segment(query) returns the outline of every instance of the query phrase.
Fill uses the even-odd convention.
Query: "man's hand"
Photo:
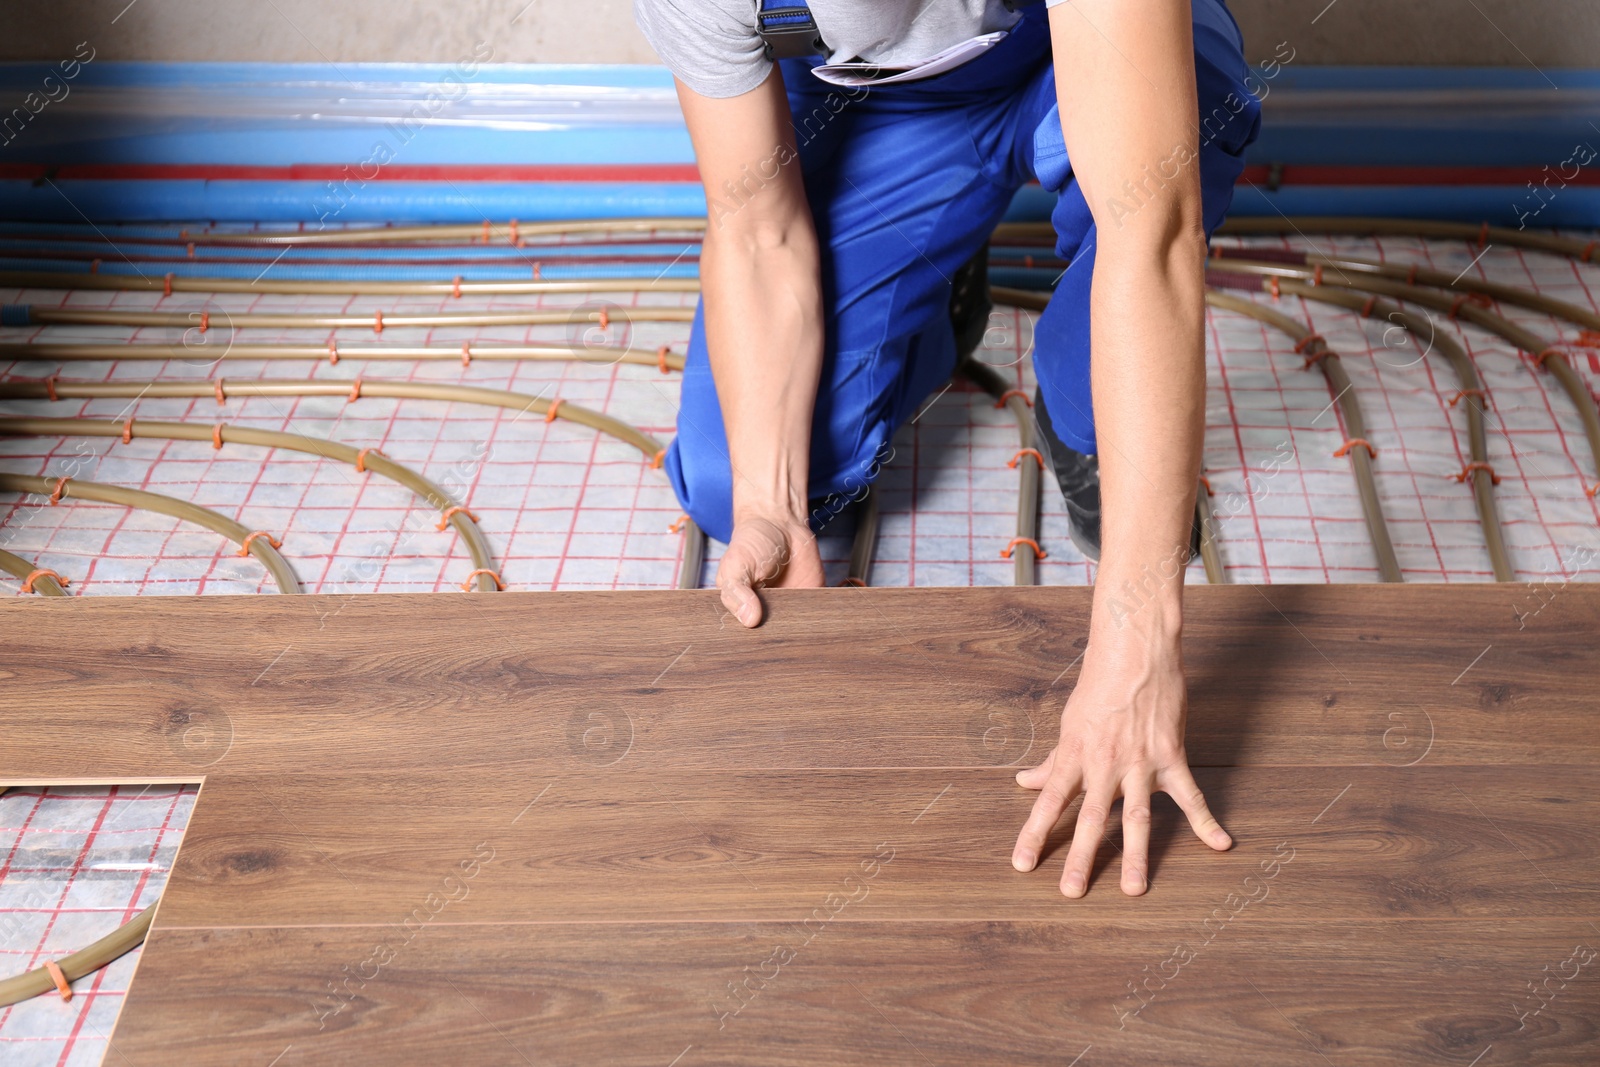
[[[824,585],[824,575],[816,540],[805,521],[778,521],[758,516],[737,521],[732,538],[720,562],[716,581],[724,607],[745,627],[756,627],[763,619],[763,606],[755,590],[760,585],[815,588]]]
[[[1147,890],[1151,797],[1156,790],[1169,793],[1184,810],[1195,833],[1214,850],[1227,850],[1233,842],[1210,812],[1189,769],[1184,744],[1186,694],[1178,641],[1123,633],[1109,641],[1109,650],[1101,654],[1091,640],[1080,679],[1064,708],[1059,743],[1038,766],[1017,773],[1018,784],[1041,792],[1013,850],[1013,866],[1027,872],[1036,866],[1050,830],[1078,793],[1084,796],[1061,881],[1061,891],[1071,898],[1082,897],[1115,800],[1123,797],[1123,848],[1121,887],[1124,893],[1138,896]]]
[[[780,68],[774,67],[760,87],[733,98],[705,98],[678,82],[679,97],[694,146],[709,209],[700,262],[707,347],[728,444],[732,483],[733,533],[717,573],[722,603],[746,628],[759,625],[764,615],[757,586],[815,587],[824,584],[819,552],[807,523],[811,423],[823,358],[823,320],[820,251],[805,190]]]
[[[1089,642],[1080,679],[1063,712],[1059,743],[1044,763],[1018,775],[1018,783],[1041,792],[1014,849],[1013,862],[1021,870],[1032,870],[1059,815],[1080,792],[1084,797],[1060,887],[1069,898],[1082,896],[1115,799],[1124,798],[1122,889],[1136,895],[1147,889],[1151,795],[1159,790],[1173,795],[1206,845],[1222,851],[1232,841],[1211,816],[1187,766],[1184,742],[1186,702],[1181,653],[1182,590],[1201,455],[1205,393],[1203,268],[1206,251],[1198,162],[1200,147],[1190,4],[1181,0],[1072,0],[1049,9],[1062,131],[1075,179],[1096,222],[1090,313],[1091,376],[1103,513]]]

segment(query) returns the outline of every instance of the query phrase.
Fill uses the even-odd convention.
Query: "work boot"
[[[1040,392],[1036,387],[1034,399],[1037,435],[1042,445],[1047,467],[1055,477],[1065,501],[1069,519],[1069,537],[1086,557],[1096,562],[1100,559],[1101,511],[1100,485],[1097,456],[1079,452],[1068,447],[1055,432]],[[1188,559],[1192,561],[1200,552],[1201,522],[1197,503],[1192,523]]]
[[[956,340],[957,364],[970,357],[972,353],[982,346],[993,305],[989,297],[987,270],[989,246],[987,242],[958,270],[953,278],[949,307],[949,313]]]
[[[1098,563],[1100,556],[1101,512],[1100,483],[1097,456],[1076,451],[1065,444],[1055,432],[1040,390],[1035,389],[1033,409],[1047,467],[1054,477],[1064,498],[1069,520],[1069,537],[1085,556]]]

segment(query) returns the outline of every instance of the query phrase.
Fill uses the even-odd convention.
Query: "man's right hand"
[[[822,367],[824,339],[820,251],[802,177],[792,118],[779,67],[774,66],[760,87],[731,98],[707,98],[678,81],[678,92],[708,202],[708,221],[699,261],[707,351],[724,423],[730,462],[733,532],[716,577],[723,605],[743,626],[758,627],[764,615],[758,587],[820,587],[825,583],[817,545],[807,523],[808,475],[813,409]]]
[[[824,575],[816,540],[804,520],[779,522],[766,518],[748,518],[736,521],[734,532],[720,563],[716,580],[724,607],[745,627],[757,627],[763,619],[763,605],[755,589],[764,585],[791,588],[816,588],[824,586]]]

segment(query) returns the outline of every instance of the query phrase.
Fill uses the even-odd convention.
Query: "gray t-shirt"
[[[1002,0],[808,0],[820,34],[830,49],[829,62],[844,62],[857,59],[886,66],[915,64],[974,36],[1010,28],[1021,15],[1007,10]],[[659,57],[678,78],[702,96],[721,98],[739,95],[761,85],[770,70],[757,29],[757,0],[634,0],[635,19]]]

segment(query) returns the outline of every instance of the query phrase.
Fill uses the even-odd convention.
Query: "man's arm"
[[[762,85],[735,98],[702,97],[679,81],[677,87],[708,201],[708,222],[700,263],[707,341],[732,462],[734,535],[720,563],[717,581],[725,607],[745,626],[757,626],[763,614],[755,585],[821,586],[823,579],[820,558],[807,521],[808,466],[811,423],[823,356],[823,322],[817,238],[806,198],[781,73],[775,66]]]
[[[1062,127],[1073,170],[1095,219],[1097,238],[1091,300],[1092,378],[1103,508],[1102,559],[1096,578],[1089,640],[1078,683],[1064,710],[1059,743],[1042,765],[1019,773],[1018,783],[1041,792],[1014,848],[1014,866],[1032,870],[1058,817],[1080,791],[1084,795],[1060,887],[1069,898],[1082,895],[1115,798],[1124,797],[1122,891],[1136,895],[1146,890],[1151,793],[1165,790],[1183,807],[1199,837],[1214,849],[1227,849],[1232,841],[1211,815],[1187,765],[1184,738],[1186,704],[1181,652],[1182,589],[1199,467],[1205,396],[1203,273],[1205,246],[1198,167],[1199,137],[1190,7],[1188,0],[1068,0],[1049,11]],[[1163,162],[1182,161],[1176,180],[1147,180]]]

